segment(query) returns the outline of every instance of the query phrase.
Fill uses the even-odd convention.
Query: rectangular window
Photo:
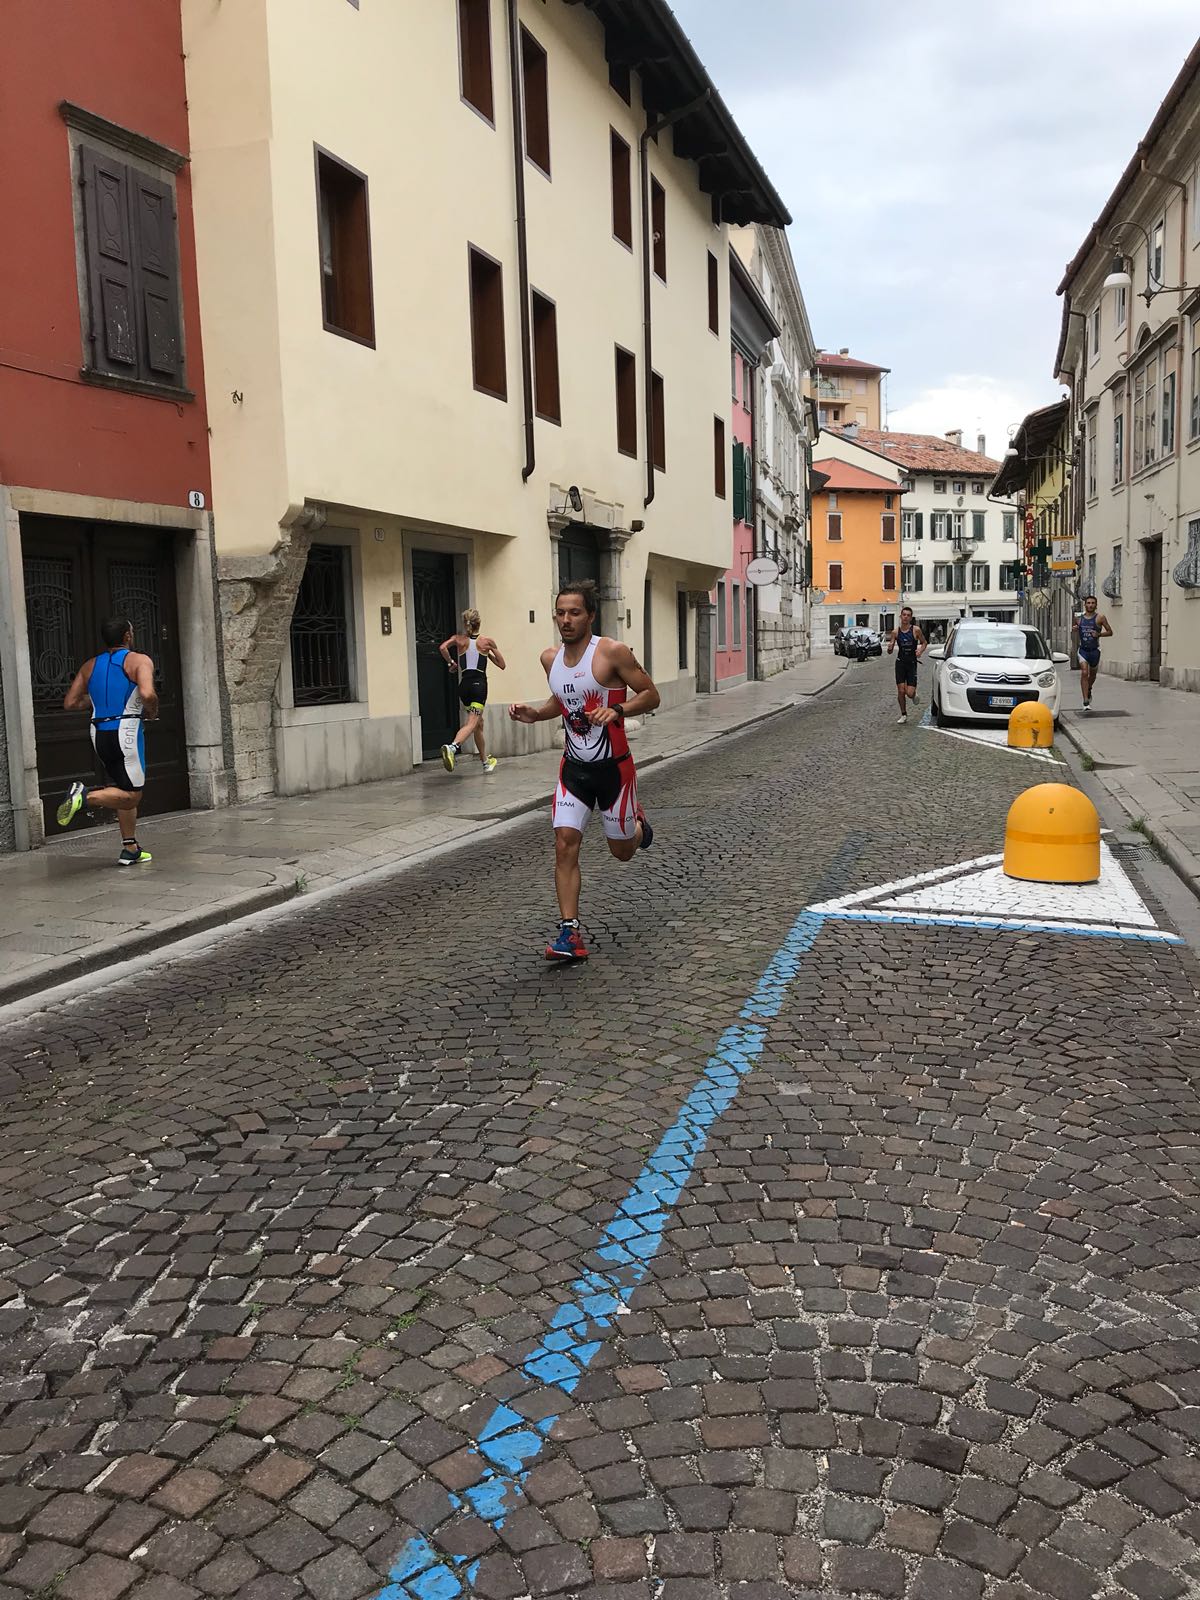
[[[830,563],[828,569],[828,587],[830,591],[838,592],[842,591],[842,573],[843,569],[841,563]]]
[[[666,232],[666,199],[664,187],[655,179],[651,177],[651,222],[653,246],[652,255],[654,273],[665,283],[667,279]]]
[[[1158,358],[1156,353],[1135,373],[1133,383],[1133,431],[1131,472],[1135,477],[1143,468],[1155,462],[1157,450],[1157,414]]]
[[[893,508],[895,496],[889,493],[885,495],[884,500],[885,510],[891,511]]]
[[[960,543],[965,537],[965,513],[957,511],[951,514],[950,535],[956,543]]]
[[[1178,349],[1177,345],[1172,345],[1164,353],[1162,360],[1162,376],[1160,402],[1160,454],[1164,457],[1174,453],[1175,445]]]
[[[950,592],[952,588],[952,566],[945,563],[937,563],[934,567],[934,591],[938,593]]]
[[[1088,325],[1089,362],[1094,362],[1099,359],[1100,347],[1100,334],[1101,308],[1098,303],[1091,313]]]
[[[914,512],[905,510],[901,514],[901,536],[903,542],[914,538]]]
[[[1125,473],[1125,397],[1124,390],[1114,392],[1113,447],[1113,487],[1123,484]]]
[[[896,542],[896,516],[894,512],[886,512],[881,514],[881,542]]]
[[[1001,564],[999,587],[1002,592],[1016,592],[1020,586],[1021,565],[1015,562]]]
[[[500,264],[473,247],[469,247],[470,309],[474,387],[502,401],[507,399],[507,391],[502,276]]]
[[[1122,559],[1122,547],[1119,543],[1113,547],[1113,560],[1111,576],[1112,599],[1121,599]]]
[[[1164,257],[1165,219],[1159,221],[1155,226],[1151,235],[1150,272],[1152,282],[1154,286],[1159,287],[1164,283]]]
[[[740,363],[740,358],[734,351],[731,355],[731,401],[736,405],[739,398],[738,390]]]
[[[923,569],[918,563],[902,565],[901,578],[904,591],[910,593],[918,593],[923,591]]]
[[[986,563],[974,563],[971,567],[970,577],[971,581],[971,591],[976,592],[984,592],[990,587],[990,566]]]
[[[1086,594],[1092,594],[1096,593],[1096,564],[1097,560],[1096,553],[1092,551],[1087,558],[1087,569]]]
[[[831,638],[841,629],[845,626],[845,614],[831,614],[828,619],[828,630]]]
[[[459,53],[460,57],[460,86],[462,98],[490,122],[494,122],[494,110],[490,26],[490,0],[458,0]]]
[[[612,191],[612,236],[631,250],[633,235],[631,183],[631,150],[629,144],[614,130],[610,130],[611,183]]]
[[[1118,332],[1125,328],[1128,318],[1128,287],[1119,287],[1115,293],[1115,327]]]
[[[935,479],[933,482],[933,490],[934,494],[946,494],[946,480],[939,480]]]
[[[689,663],[689,607],[687,591],[677,591],[677,627],[678,665],[680,670],[686,670]]]
[[[349,551],[346,546],[313,544],[309,550],[296,598],[290,628],[293,704],[298,707],[347,703],[355,699],[350,668],[348,604],[349,572]]]
[[[717,628],[717,650],[725,650],[727,646],[727,596],[725,583],[722,581],[717,584],[716,616]]]
[[[982,512],[972,512],[972,538],[976,541],[981,541],[985,538],[986,528],[986,514]]]
[[[723,500],[727,496],[726,477],[726,462],[725,423],[720,417],[714,417],[714,477],[715,495]]]
[[[966,484],[965,480],[955,480],[953,483],[953,491],[955,495],[963,495],[966,491]]]
[[[942,511],[935,511],[931,513],[930,536],[931,541],[945,541],[949,536],[948,530],[949,524],[949,513]]]
[[[1011,512],[1005,512],[1002,519],[1003,527],[1002,537],[1005,542],[1014,542],[1016,537],[1016,514]]]
[[[827,516],[827,540],[837,542],[842,540],[842,515],[840,511],[828,511]]]
[[[855,615],[855,625],[861,627],[868,627],[870,624],[870,618],[869,613],[859,613]]]
[[[1086,417],[1086,434],[1085,451],[1087,494],[1088,499],[1095,498],[1098,492],[1098,412],[1094,410]]]
[[[717,258],[709,251],[707,257],[708,279],[708,328],[714,334],[719,334],[719,267]]]
[[[1189,386],[1189,440],[1200,438],[1200,315],[1191,317],[1190,326]]]
[[[836,492],[829,492],[827,495],[827,502],[830,510],[837,509],[839,504],[838,495]]]
[[[749,360],[743,360],[742,393],[742,409],[748,413],[752,410],[753,394],[753,368]]]
[[[662,376],[652,372],[651,421],[651,440],[653,466],[660,472],[666,472],[665,407],[664,386]]]
[[[556,307],[552,301],[533,290],[532,303],[535,412],[542,419],[561,424],[561,410],[556,318]]]
[[[617,419],[617,446],[620,453],[633,457],[637,456],[637,415],[636,364],[634,355],[618,346],[615,350],[616,415]]]
[[[180,325],[180,293],[174,184],[165,177],[162,181],[94,148],[79,147],[84,224],[81,243],[88,293],[89,335],[83,363],[88,372],[183,389],[185,381]]]
[[[897,568],[895,563],[884,563],[882,569],[882,586],[885,591],[897,590]]]
[[[609,62],[609,82],[611,87],[627,105],[631,105],[631,70],[628,63],[617,63]]]
[[[972,482],[972,493],[976,495],[983,495],[985,490],[986,485],[983,480],[976,480]]]
[[[319,243],[325,329],[370,344],[374,343],[373,308],[367,187],[366,177],[318,149],[316,153],[318,200]]]
[[[742,613],[741,586],[735,582],[732,586],[732,649],[739,650],[742,646]]]
[[[546,51],[523,25],[521,31],[521,45],[525,138],[525,153],[532,162],[549,177],[551,172],[548,90],[548,67]]]

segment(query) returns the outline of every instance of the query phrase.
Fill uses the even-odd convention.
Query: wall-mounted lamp
[[[1157,281],[1155,276],[1152,244],[1148,231],[1132,219],[1116,223],[1109,241],[1113,253],[1109,272],[1102,285],[1103,289],[1130,289],[1132,285],[1132,258],[1121,249],[1121,235],[1126,228],[1133,228],[1141,235],[1146,244],[1147,266],[1147,286],[1140,294],[1148,307],[1156,295],[1162,292],[1177,293],[1190,292],[1198,286],[1183,284],[1173,286]]]

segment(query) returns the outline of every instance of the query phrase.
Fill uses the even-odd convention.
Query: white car
[[[1048,706],[1057,722],[1061,692],[1060,667],[1069,664],[1068,655],[1052,652],[1038,628],[1019,623],[1000,623],[965,617],[955,624],[945,644],[932,647],[925,655],[934,667],[931,697],[933,713],[940,726],[955,720],[1005,722],[1016,705],[1035,700]]]

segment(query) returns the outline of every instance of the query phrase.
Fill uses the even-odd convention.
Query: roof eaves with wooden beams
[[[639,74],[646,113],[653,121],[691,105],[693,109],[672,127],[675,154],[698,165],[700,189],[718,202],[721,221],[743,225],[754,223],[780,228],[790,225],[791,216],[734,120],[666,0],[564,0],[567,5],[584,5],[604,27],[606,58],[611,65],[633,68]]]

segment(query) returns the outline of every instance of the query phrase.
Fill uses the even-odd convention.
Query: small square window
[[[946,493],[946,480],[935,479],[933,482],[933,492],[940,495]]]

